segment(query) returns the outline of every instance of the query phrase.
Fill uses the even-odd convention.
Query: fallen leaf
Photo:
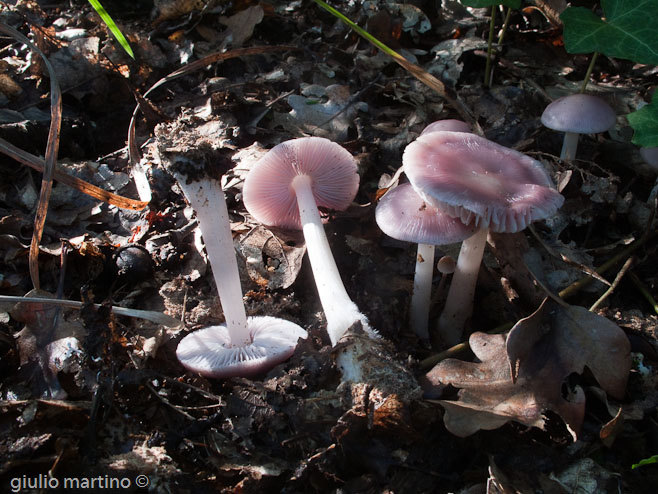
[[[252,36],[255,26],[263,20],[264,14],[263,8],[259,5],[255,5],[247,8],[229,17],[220,17],[219,22],[228,27],[225,33],[225,39],[230,39],[230,42],[233,47],[239,47]]]
[[[282,288],[288,288],[296,279],[302,265],[302,260],[306,249],[303,238],[299,232],[287,232],[274,230],[258,225],[240,239],[240,251],[246,259],[247,271],[251,279],[260,285],[266,285],[269,289]]]
[[[447,429],[457,436],[465,437],[481,429],[489,430],[499,427],[512,420],[531,427],[545,428],[545,412],[552,411],[562,418],[575,440],[580,430],[585,413],[585,393],[579,385],[569,389],[566,380],[572,373],[581,374],[587,366],[603,390],[615,397],[621,397],[624,393],[631,364],[630,345],[623,331],[616,324],[581,307],[565,307],[546,299],[535,313],[517,323],[506,336],[475,333],[469,339],[470,347],[480,362],[466,362],[447,358],[426,375],[433,388],[440,388],[448,383],[460,389],[458,401],[440,400],[446,410],[444,421]],[[565,388],[569,391],[570,396],[565,396]]]

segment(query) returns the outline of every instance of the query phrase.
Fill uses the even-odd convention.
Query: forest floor
[[[582,136],[576,161],[559,160],[562,134],[543,127],[539,117],[551,100],[578,91],[591,59],[564,51],[559,21],[546,5],[558,8],[562,2],[532,2],[538,7],[513,11],[503,44],[498,48],[490,89],[482,85],[490,9],[465,9],[457,1],[355,1],[334,3],[351,19],[444,83],[451,103],[311,1],[159,1],[103,1],[134,49],[135,60],[128,57],[87,2],[0,2],[0,21],[29,37],[50,60],[62,92],[62,120],[57,169],[136,202],[138,193],[128,155],[129,125],[139,95],[135,140],[153,195],[145,209],[119,209],[55,180],[39,251],[40,292],[34,292],[28,261],[42,174],[2,154],[0,167],[0,295],[39,295],[83,302],[82,309],[0,302],[0,480],[3,492],[140,492],[252,492],[640,494],[657,492],[658,464],[631,466],[658,453],[658,314],[649,294],[658,295],[658,266],[655,213],[656,171],[643,162],[624,116],[648,100],[658,81],[657,68],[599,56],[587,91],[605,99],[619,116],[615,127],[604,134]],[[566,200],[556,215],[517,234],[490,234],[469,326],[474,354],[463,346],[450,350],[448,363],[457,375],[482,372],[481,387],[459,391],[458,379],[437,378],[440,347],[420,340],[407,324],[416,248],[381,233],[373,215],[378,200],[396,178],[404,150],[431,121],[464,117],[488,139],[531,156],[543,164]],[[327,211],[326,232],[348,292],[382,338],[376,341],[356,332],[332,349],[301,234],[258,225],[240,200],[244,177],[257,158],[280,141],[307,135],[323,136],[340,143],[357,158],[361,183],[353,205],[345,211]],[[187,159],[223,175],[247,312],[290,319],[309,331],[291,359],[258,378],[207,379],[186,371],[174,356],[177,343],[193,329],[224,321],[194,215],[165,165]],[[0,138],[34,156],[45,156],[51,113],[51,82],[41,58],[5,33],[0,42]],[[336,363],[338,355],[359,347],[368,367],[361,382],[346,382]],[[483,335],[525,319],[512,330],[540,328],[538,340],[516,349],[504,335]],[[110,305],[164,313],[185,323],[165,325],[110,312]],[[446,293],[437,271],[430,323],[435,322]],[[519,353],[521,377],[513,384],[504,345]],[[573,284],[613,258],[601,281]],[[151,85],[183,66],[188,69],[142,98]],[[216,62],[194,68],[188,64],[214,53],[224,53]],[[589,309],[617,277],[615,288],[592,313]],[[457,255],[459,245],[438,247],[440,255]]]

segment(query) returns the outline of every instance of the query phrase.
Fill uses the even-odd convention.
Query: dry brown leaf
[[[282,288],[288,288],[296,279],[302,265],[302,260],[306,249],[301,232],[295,232],[275,230],[274,231],[263,226],[257,226],[240,239],[240,251],[247,260],[246,264],[248,273],[251,279],[260,285],[266,285],[269,289]]]
[[[575,386],[566,398],[563,391],[566,380],[572,373],[582,374],[586,366],[605,391],[615,397],[623,396],[631,364],[630,345],[623,331],[616,324],[581,307],[569,306],[565,307],[547,299],[535,313],[517,323],[507,336],[474,333],[468,341],[479,362],[467,362],[451,359],[443,361],[426,375],[429,381],[435,388],[450,384],[460,389],[458,401],[440,401],[446,410],[444,421],[447,429],[456,435],[463,437],[482,429],[493,429],[513,420],[525,425],[543,428],[545,424],[545,411],[552,411],[561,417],[575,439],[580,431],[585,411],[585,394],[581,387]]]

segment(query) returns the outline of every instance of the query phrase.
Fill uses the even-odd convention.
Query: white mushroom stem
[[[429,339],[428,326],[428,320],[433,273],[435,245],[418,244],[417,251],[413,291],[410,308],[410,319],[411,325],[415,333],[422,339]]]
[[[453,345],[460,342],[464,326],[467,320],[472,315],[474,293],[480,266],[486,244],[488,233],[488,227],[479,229],[474,235],[463,241],[444,309],[438,321],[438,330],[441,338],[447,345]]]
[[[563,144],[561,152],[560,159],[568,161],[575,159],[576,156],[579,138],[579,133],[566,132],[564,136]]]
[[[292,180],[292,186],[296,194],[298,207],[308,254],[320,299],[327,321],[327,330],[333,347],[346,331],[357,321],[361,321],[365,329],[370,330],[367,320],[347,294],[328,242],[312,189],[312,178],[306,175],[299,175]]]
[[[188,183],[185,176],[177,176],[178,183],[188,201],[196,213],[209,261],[219,294],[220,301],[226,321],[226,325],[230,336],[231,346],[243,346],[251,343],[252,339],[248,328],[235,252],[225,197],[220,185],[217,181],[207,178]]]

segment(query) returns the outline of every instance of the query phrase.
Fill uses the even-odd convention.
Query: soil
[[[4,492],[244,492],[629,493],[654,493],[658,484],[658,464],[635,465],[658,454],[658,390],[656,170],[643,162],[624,116],[649,100],[658,80],[657,68],[599,55],[587,91],[609,102],[619,117],[609,133],[581,136],[577,160],[560,161],[561,134],[541,126],[540,115],[550,100],[578,91],[591,58],[565,52],[559,22],[552,13],[562,2],[529,2],[534,6],[513,11],[503,44],[496,51],[491,88],[483,85],[490,9],[467,9],[453,1],[335,1],[335,8],[445,84],[445,98],[311,1],[147,1],[103,1],[136,53],[131,60],[87,2],[0,2],[0,21],[27,36],[50,60],[63,95],[57,169],[127,199],[131,207],[117,207],[55,180],[39,245],[37,288],[29,263],[42,175],[35,167],[48,148],[53,78],[40,58],[6,32],[0,40],[0,295],[38,296],[82,302],[79,308],[0,300],[0,481]],[[540,160],[566,200],[556,214],[517,234],[491,234],[478,280],[474,313],[468,324],[473,352],[465,344],[447,350],[433,330],[431,343],[418,338],[408,323],[416,246],[384,236],[375,222],[376,201],[398,181],[403,151],[430,122],[448,118],[466,119],[478,134]],[[357,160],[361,187],[347,211],[322,210],[331,247],[349,295],[380,335],[373,339],[355,326],[332,348],[301,233],[260,225],[242,205],[244,176],[264,152],[282,141],[312,134],[340,142]],[[178,342],[194,329],[223,322],[223,314],[194,215],[170,173],[172,165],[191,178],[203,173],[221,180],[227,198],[247,314],[287,318],[309,331],[290,359],[263,375],[214,380],[186,371],[174,355]],[[589,308],[611,287],[594,312],[574,327],[542,318],[540,341],[520,357],[521,369],[492,367],[480,344],[501,343],[511,327],[525,317],[535,325],[543,299],[557,299],[551,313]],[[504,391],[485,378],[485,390],[466,392],[455,380],[435,378],[440,360],[467,372],[484,372],[507,379]],[[524,379],[529,393],[517,402],[505,394],[528,361],[555,371],[546,379]],[[430,328],[439,315],[449,285],[435,269]],[[113,305],[171,316],[156,321],[117,314]],[[150,199],[134,184],[139,162],[150,185]],[[583,415],[573,425],[563,408],[578,404]],[[346,379],[345,357],[361,370],[358,379]],[[469,394],[487,398],[468,412],[462,408]],[[535,411],[530,401],[546,398],[549,388],[558,395]],[[458,254],[459,245],[439,246],[437,257]],[[32,155],[15,160],[7,142]],[[601,376],[604,370],[622,389],[618,392]],[[218,52],[211,64],[190,65]],[[596,338],[607,327],[617,339]],[[137,99],[134,136],[128,132]],[[149,93],[153,84],[183,68]],[[595,1],[574,2],[595,9]],[[460,434],[467,421],[475,430]]]

